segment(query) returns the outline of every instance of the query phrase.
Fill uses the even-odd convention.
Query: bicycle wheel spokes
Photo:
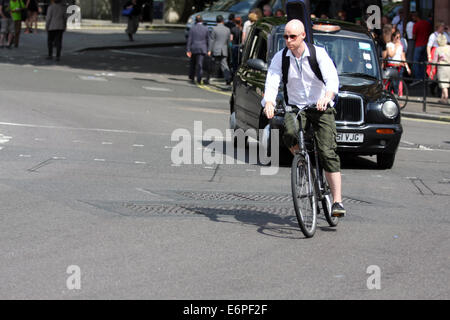
[[[316,228],[316,219],[317,211],[316,200],[317,202],[315,191],[313,184],[314,184],[310,170],[308,159],[306,159],[301,155],[296,155],[293,160],[291,171],[291,183],[294,207],[300,228],[305,236],[309,238],[314,235]]]

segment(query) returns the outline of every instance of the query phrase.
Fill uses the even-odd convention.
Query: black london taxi
[[[377,54],[376,46],[371,35],[366,28],[355,24],[340,21],[313,19],[313,38],[316,45],[324,47],[336,65],[340,80],[339,97],[335,107],[337,112],[336,117],[338,152],[356,155],[376,155],[378,168],[389,169],[393,166],[397,149],[403,132],[398,102],[394,96],[383,89],[381,70]],[[265,128],[269,122],[262,112],[261,100],[263,96],[266,76],[268,67],[274,54],[285,47],[283,36],[286,18],[265,18],[255,24],[243,48],[241,63],[234,79],[232,94],[230,100],[230,129],[242,129],[249,132]],[[283,102],[283,91],[281,82],[277,103],[281,106]]]

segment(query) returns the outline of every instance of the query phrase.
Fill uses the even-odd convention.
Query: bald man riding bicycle
[[[325,49],[306,44],[304,40],[306,36],[304,25],[300,20],[294,19],[286,24],[284,34],[287,50],[282,50],[275,54],[273,58],[267,74],[264,97],[262,101],[264,112],[268,119],[273,118],[279,86],[283,76],[283,59],[289,59],[285,96],[287,92],[289,97],[285,100],[301,109],[310,104],[317,104],[317,110],[304,112],[304,116],[313,126],[321,163],[324,169],[326,178],[330,186],[334,202],[332,208],[332,215],[338,217],[345,217],[346,211],[342,205],[340,159],[336,152],[337,145],[336,140],[336,133],[334,99],[338,93],[339,85],[338,73],[334,64]],[[298,122],[292,113],[286,113],[284,126],[283,141],[293,154],[299,150],[297,134]],[[315,56],[317,68],[313,65],[310,58]],[[333,107],[327,109],[328,104]]]

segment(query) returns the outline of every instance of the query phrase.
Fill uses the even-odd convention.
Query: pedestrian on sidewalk
[[[55,46],[57,51],[56,54],[56,61],[59,61],[61,56],[62,46],[63,34],[66,29],[67,16],[66,12],[67,8],[62,2],[62,0],[54,0],[54,3],[49,6],[47,11],[46,20],[46,30],[48,34],[48,55],[47,59],[52,59],[53,55],[53,47]]]
[[[19,46],[19,42],[21,30],[22,18],[22,10],[26,9],[24,2],[21,0],[10,0],[10,6],[12,19],[14,22],[14,47],[18,47]]]
[[[231,71],[233,75],[233,77],[236,72],[238,67],[239,57],[239,50],[241,46],[242,32],[243,29],[242,24],[242,18],[237,16],[234,20],[236,26],[232,28],[231,33],[232,46],[231,50],[232,54],[231,65]]]
[[[203,20],[201,15],[197,15],[195,19],[195,25],[190,29],[187,44],[187,55],[190,59],[190,67],[189,78],[193,84],[195,81],[195,77],[197,77],[197,83],[201,84],[203,73],[203,68],[204,58],[208,52],[207,52],[209,44],[209,32],[207,27],[203,24]]]
[[[130,41],[134,41],[133,35],[137,32],[139,25],[140,18],[142,11],[142,5],[137,3],[137,0],[130,0],[125,4],[124,9],[132,9],[131,13],[128,16],[128,20],[127,29],[124,31],[126,32],[128,36]]]
[[[224,19],[222,15],[218,15],[216,19],[217,25],[212,29],[211,36],[209,43],[209,49],[208,55],[213,56],[213,74],[215,74],[216,68],[217,63],[220,63],[221,70],[224,76],[227,85],[231,84],[231,75],[227,60],[228,54],[228,46],[231,39],[231,33],[229,28],[224,25]]]
[[[413,34],[415,41],[415,45],[414,58],[415,64],[413,68],[414,72],[414,77],[419,81],[425,77],[425,66],[422,64],[427,60],[426,53],[426,49],[428,38],[432,31],[432,27],[430,23],[426,20],[422,20],[419,13],[417,13],[413,16],[415,23],[413,29]]]
[[[427,46],[427,54],[428,62],[432,62],[434,59],[435,52],[439,45],[437,41],[438,35],[442,34],[447,37],[446,38],[449,43],[450,43],[450,37],[445,31],[445,24],[443,21],[439,21],[437,24],[435,31],[429,36]],[[430,65],[428,65],[427,68],[427,74],[429,78],[433,80],[435,76],[435,70],[437,70]]]
[[[26,28],[25,33],[33,33],[32,28],[33,30],[33,24],[35,25],[35,29],[34,33],[37,33],[38,12],[39,11],[38,6],[37,0],[27,0],[26,5],[27,10],[28,10],[26,22]]]
[[[11,48],[13,42],[14,36],[14,23],[11,16],[10,5],[10,0],[0,0],[0,21],[1,25],[0,34],[0,39],[1,47],[4,47],[5,41],[7,39],[7,48]]]
[[[413,61],[414,57],[415,43],[415,41],[413,37],[413,28],[415,23],[413,20],[412,14],[410,14],[409,17],[408,22],[406,26],[406,33],[405,31],[407,42],[407,50],[406,57],[408,61]]]
[[[450,45],[446,42],[448,42],[447,38],[444,34],[440,34],[437,38],[437,41],[439,45],[435,52],[435,56],[433,62],[441,64],[450,64]],[[450,66],[437,66],[437,77],[440,82],[439,86],[442,90],[441,100],[438,102],[446,104],[448,103],[448,89],[450,86],[449,81],[450,83]]]
[[[252,9],[248,15],[248,20],[246,21],[245,22],[243,26],[242,43],[244,43],[245,42],[249,32],[250,32],[252,25],[257,21],[263,17],[261,9],[257,8],[253,9]]]

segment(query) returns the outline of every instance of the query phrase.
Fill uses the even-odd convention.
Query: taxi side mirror
[[[260,71],[267,71],[268,67],[267,68],[267,63],[260,59],[249,59],[247,62],[247,66],[253,69]]]

